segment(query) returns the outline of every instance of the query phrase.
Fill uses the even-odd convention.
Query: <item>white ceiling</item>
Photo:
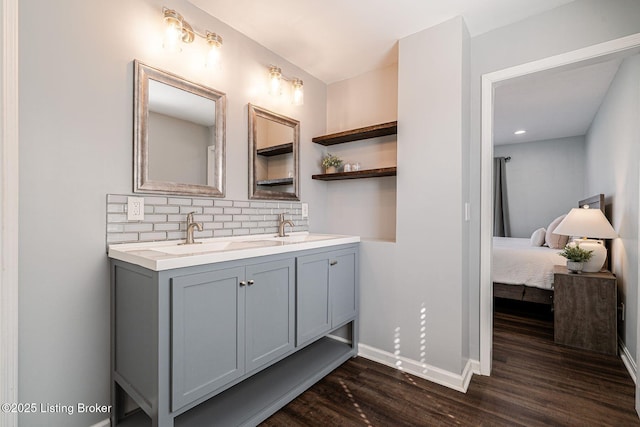
[[[303,0],[188,0],[193,4],[264,46],[327,84],[346,79],[397,62],[397,40],[458,16],[463,16],[472,37],[560,6],[574,0]],[[494,142],[498,144],[550,139],[585,134],[620,63],[619,60],[566,71],[523,79],[496,89],[494,128]],[[517,137],[512,134],[518,127],[527,129],[527,134]]]
[[[519,80],[515,83],[500,86],[495,89],[494,108],[494,144],[497,145],[553,139],[575,136],[585,135],[623,59],[619,58],[610,61],[589,65],[574,69],[549,73],[543,73]],[[524,128],[528,133],[521,135],[514,135],[514,131]]]
[[[342,80],[397,62],[397,40],[458,16],[464,16],[471,37],[568,3],[574,0],[300,0],[190,0],[191,3],[224,22],[327,84]]]

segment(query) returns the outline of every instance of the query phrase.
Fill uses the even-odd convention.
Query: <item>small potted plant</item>
[[[325,170],[325,173],[329,174],[330,173],[335,173],[337,168],[341,166],[343,162],[342,160],[335,155],[329,153],[323,158],[322,162],[322,166],[323,166]]]
[[[569,244],[558,254],[568,259],[566,265],[568,270],[573,273],[580,273],[583,268],[584,262],[588,261],[593,255],[593,251],[580,248],[579,244]]]

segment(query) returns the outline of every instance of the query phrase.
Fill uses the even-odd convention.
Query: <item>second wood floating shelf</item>
[[[396,176],[397,172],[397,167],[386,167],[388,168],[383,168],[363,170],[347,172],[341,172],[326,174],[320,174],[312,175],[312,179],[328,181],[337,180],[355,179],[377,177],[392,176]]]

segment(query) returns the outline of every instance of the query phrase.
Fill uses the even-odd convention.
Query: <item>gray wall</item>
[[[301,121],[301,198],[310,203],[310,223],[317,229],[324,227],[324,186],[310,180],[322,155],[321,147],[311,143],[311,137],[324,133],[326,120],[326,85],[183,0],[44,1],[20,0],[20,144],[19,393],[20,402],[75,404],[79,402],[109,404],[109,270],[105,251],[106,193],[130,194],[132,190],[133,132],[133,58],[227,93],[227,199],[246,200],[248,196],[247,102],[253,103]],[[163,6],[175,8],[193,25],[223,34],[224,42],[221,69],[215,72],[202,68],[205,48],[200,42],[185,46],[181,54],[169,55],[161,48]],[[287,75],[296,75],[305,81],[305,106],[296,107],[267,95],[267,64],[278,64]],[[107,418],[107,414],[76,414],[72,415],[20,415],[21,426],[88,426]]]
[[[471,357],[475,359],[479,357],[479,255],[480,218],[479,214],[480,200],[480,122],[481,118],[480,109],[481,76],[487,73],[589,46],[628,35],[640,32],[640,2],[636,0],[577,0],[558,8],[472,38],[471,43],[471,120],[470,171],[472,215],[469,264],[470,272],[469,278],[470,302]]]
[[[395,299],[395,324],[401,328],[405,357],[432,365],[455,374],[461,374],[468,358],[463,340],[468,326],[465,322],[466,299],[462,281],[464,265],[463,246],[466,239],[462,214],[464,201],[463,164],[466,141],[463,140],[469,119],[463,103],[467,77],[463,66],[469,53],[465,48],[468,35],[464,21],[459,17],[399,40],[398,130],[397,227]],[[423,307],[426,313],[426,354],[420,352],[419,314]]]
[[[618,281],[619,299],[626,305],[626,318],[618,332],[634,360],[637,362],[638,274],[639,174],[640,142],[640,55],[636,55],[623,62],[591,126],[586,138],[587,159],[586,168],[586,187],[589,193],[605,193],[609,219],[620,237],[612,240],[610,257],[611,261],[610,268],[617,276]]]
[[[494,146],[494,156],[512,157],[507,164],[507,195],[512,237],[530,237],[533,231],[541,227],[546,228],[548,224],[560,215],[567,213],[572,208],[577,206],[577,202],[584,197],[584,181],[585,145],[583,136],[523,143]]]

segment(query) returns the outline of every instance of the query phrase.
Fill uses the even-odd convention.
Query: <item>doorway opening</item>
[[[640,51],[640,34],[633,35],[555,56],[482,75],[481,136],[481,207],[480,232],[480,373],[488,376],[491,371],[492,356],[493,306],[493,293],[491,269],[493,225],[492,205],[493,183],[492,169],[493,161],[494,115],[494,91],[499,86],[513,83],[536,76],[543,76],[547,73],[570,70],[627,56]]]

